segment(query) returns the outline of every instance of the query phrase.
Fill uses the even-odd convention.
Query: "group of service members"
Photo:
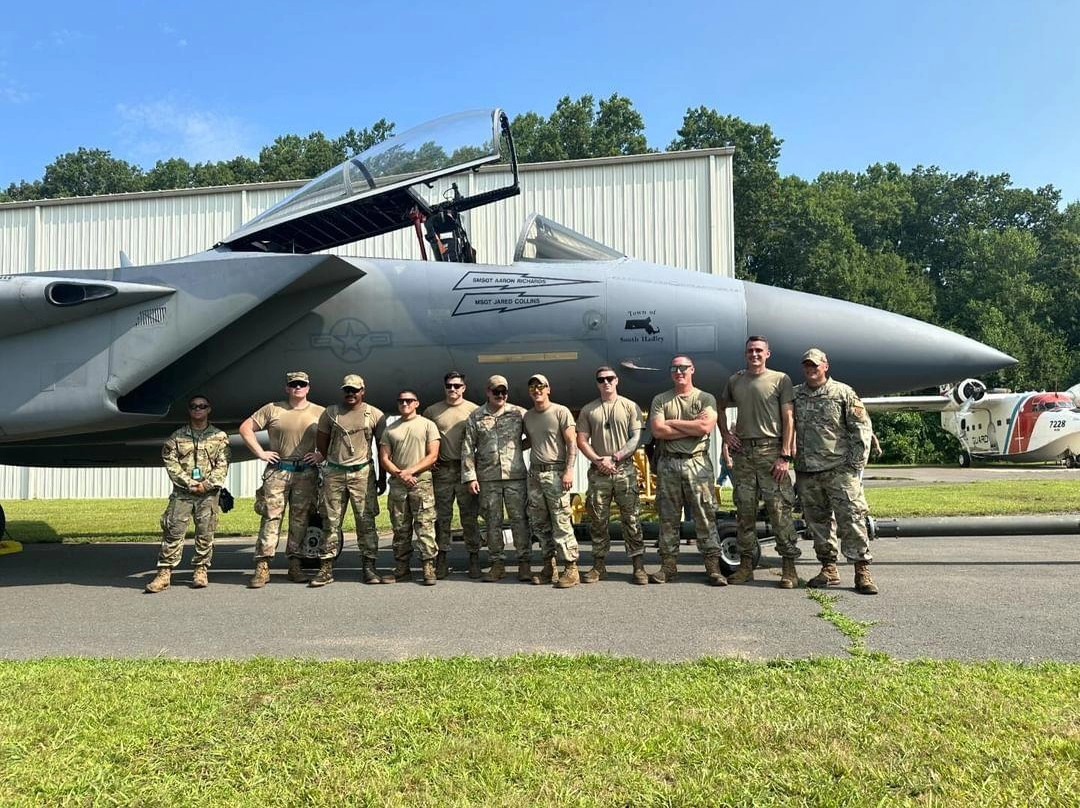
[[[453,370],[444,376],[444,399],[419,413],[419,395],[408,387],[397,394],[398,420],[388,425],[384,412],[364,401],[365,381],[354,373],[343,378],[341,402],[325,408],[308,400],[311,380],[303,370],[286,374],[286,400],[266,404],[240,425],[240,435],[252,453],[267,464],[255,507],[263,517],[255,547],[255,570],[248,587],[265,587],[287,510],[288,580],[318,587],[332,582],[346,508],[353,507],[362,562],[361,581],[370,585],[413,580],[412,555],[420,556],[422,584],[432,585],[449,574],[452,509],[457,502],[468,559],[468,577],[493,582],[506,577],[504,514],[512,537],[518,580],[562,588],[605,580],[612,503],[618,507],[634,585],[675,581],[684,508],[690,512],[709,584],[721,586],[753,580],[758,502],[764,502],[782,561],[780,588],[797,587],[794,469],[806,524],[822,569],[806,585],[813,587],[839,586],[838,555],[855,562],[855,591],[874,595],[861,476],[871,446],[871,422],[855,391],[830,377],[827,355],[813,347],[801,359],[805,382],[795,387],[788,375],[768,368],[769,344],[761,335],[746,341],[746,368],[731,376],[718,398],[694,386],[692,359],[676,355],[670,366],[672,388],[652,399],[648,421],[657,478],[660,568],[647,575],[639,513],[639,480],[633,457],[641,443],[643,418],[639,405],[619,395],[617,371],[607,366],[596,369],[598,397],[582,408],[576,422],[568,408],[551,400],[552,386],[542,373],[529,377],[530,410],[510,403],[508,379],[498,374],[487,379],[483,406],[467,400],[465,375]],[[220,493],[230,460],[227,435],[210,424],[210,400],[200,395],[189,399],[189,423],[174,432],[163,446],[163,459],[174,488],[162,519],[163,537],[157,572],[145,591],[158,593],[169,586],[191,518],[196,522],[193,588],[207,586]],[[708,449],[717,424],[731,457],[741,565],[728,578],[722,573],[716,523],[715,476]],[[586,507],[590,522],[593,567],[582,574],[571,517],[570,496],[578,450],[589,462]],[[378,496],[387,489],[396,569],[381,576],[376,568]],[[310,580],[301,567],[309,517],[316,510],[323,519],[319,571]],[[482,572],[479,515],[483,516],[489,568]],[[532,569],[532,542],[540,543],[541,569]],[[731,407],[738,411],[734,426],[717,415]],[[268,431],[270,450],[263,449],[255,436],[258,430]]]

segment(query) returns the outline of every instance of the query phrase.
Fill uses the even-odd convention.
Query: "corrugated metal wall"
[[[521,195],[466,213],[470,236],[482,263],[509,264],[524,218],[534,211],[627,254],[647,261],[732,277],[734,260],[731,149],[707,150],[550,163],[521,166]],[[119,266],[121,250],[136,264],[150,264],[203,251],[304,184],[288,182],[225,188],[146,193],[82,199],[0,204],[0,275],[55,269],[105,268]],[[163,469],[32,469],[0,466],[0,499],[163,497],[170,491]],[[412,229],[406,229],[332,251],[344,255],[419,259],[419,249]],[[496,167],[454,179],[465,195],[507,184],[508,172]],[[251,461],[234,464],[227,486],[238,496],[252,496],[262,465]],[[447,180],[428,192],[428,199],[438,199],[450,188]]]

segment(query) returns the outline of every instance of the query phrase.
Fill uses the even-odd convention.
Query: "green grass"
[[[5,805],[112,804],[292,805],[299,804],[441,805],[874,805],[1073,805],[1080,790],[1080,666],[902,662],[868,658],[763,664],[721,659],[674,665],[602,658],[521,657],[502,660],[419,660],[392,664],[285,661],[214,662],[54,660],[0,664],[0,803]]]
[[[972,516],[1067,513],[1080,511],[1080,482],[1057,480],[1035,481],[991,481],[960,484],[935,484],[915,486],[868,488],[866,494],[872,514],[879,517],[930,517],[968,515]]]

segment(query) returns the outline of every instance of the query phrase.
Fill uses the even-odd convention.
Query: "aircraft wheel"
[[[740,565],[741,556],[738,544],[737,531],[726,530],[719,538],[720,550],[720,565],[726,576],[732,574]],[[761,545],[756,543],[753,562],[755,567],[759,566],[761,555]]]
[[[960,467],[965,468],[969,468],[972,464],[972,458],[969,452],[961,450],[958,460]]]
[[[0,540],[2,540],[6,533],[6,516],[4,511],[2,505],[0,505]]]

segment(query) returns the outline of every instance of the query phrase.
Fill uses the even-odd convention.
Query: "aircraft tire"
[[[972,463],[972,458],[970,453],[965,450],[962,450],[959,455],[958,460],[960,467],[965,468],[971,467]]]
[[[729,528],[723,530],[719,536],[719,542],[721,551],[720,558],[720,565],[725,575],[731,575],[740,565],[740,552],[737,537],[737,532],[733,529]],[[755,546],[754,561],[754,568],[760,564],[761,552],[760,542]]]
[[[0,504],[0,540],[2,540],[6,534],[6,516],[2,504]]]

